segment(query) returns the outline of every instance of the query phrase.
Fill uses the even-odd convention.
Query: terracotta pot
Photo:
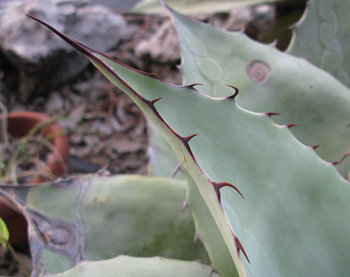
[[[35,184],[47,181],[44,176],[48,175],[44,173],[50,173],[56,176],[62,176],[66,171],[66,165],[68,164],[69,156],[69,141],[67,136],[63,134],[54,137],[50,141],[54,146],[54,150],[48,162],[48,167],[38,174],[34,179],[30,181],[30,184]],[[16,211],[10,208],[11,204],[7,202],[7,199],[3,199],[2,203],[0,203],[0,216],[6,223],[10,233],[10,243],[16,246],[18,246],[27,242],[27,226],[26,221],[22,215]],[[12,112],[8,114],[8,131],[11,136],[16,138],[25,136],[33,127],[42,122],[47,121],[51,118],[44,114],[38,112],[22,111],[20,112]],[[62,133],[62,129],[57,122],[55,122],[45,126],[38,132],[42,132],[46,136],[50,136],[50,134],[58,134]]]

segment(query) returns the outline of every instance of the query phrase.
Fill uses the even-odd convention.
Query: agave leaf
[[[279,126],[272,122],[267,114],[257,114],[244,109],[235,103],[234,97],[214,98],[201,94],[191,86],[183,87],[167,84],[155,76],[134,70],[75,41],[56,31],[63,38],[83,53],[117,86],[130,96],[162,132],[197,185],[200,192],[218,226],[241,276],[346,276],[350,274],[348,263],[350,256],[350,223],[348,217],[350,213],[350,184],[338,174],[334,166],[321,160],[316,154],[313,149],[302,144],[293,136],[287,126]],[[199,134],[194,139],[192,134]],[[321,76],[327,78],[327,74]]]
[[[7,242],[9,239],[9,235],[10,235],[7,227],[6,224],[2,218],[0,218],[0,243],[4,249],[5,247],[6,249]]]
[[[303,57],[315,65],[327,71],[348,87],[350,86],[350,50],[349,46],[350,40],[350,26],[348,22],[350,9],[350,1],[346,0],[331,0],[329,1],[319,0],[308,1],[308,5],[303,16],[294,29],[294,36],[288,51],[291,54],[299,57]]]
[[[219,275],[215,273],[211,274],[211,270],[209,266],[203,265],[197,262],[192,262],[168,259],[159,257],[147,258],[137,258],[122,255],[112,259],[92,262],[84,261],[72,269],[60,274],[52,275],[45,275],[43,276],[66,277],[95,277],[97,276],[112,277],[118,276],[123,277],[127,277],[131,276],[136,277],[146,277],[150,276],[159,277],[169,276],[170,277],[186,276],[190,277],[195,276],[201,276],[206,277],[210,275],[213,276],[218,277]]]
[[[159,255],[170,258],[188,260],[199,260],[209,264],[209,260],[203,245],[199,243],[194,247],[193,238],[196,231],[190,211],[183,211],[183,205],[186,195],[186,186],[183,182],[162,178],[155,178],[133,175],[126,175],[111,177],[102,177],[95,175],[87,175],[68,179],[58,183],[36,186],[29,189],[24,199],[19,200],[29,222],[30,245],[33,256],[35,272],[40,272],[41,263],[49,273],[59,273],[73,267],[78,262],[82,260],[99,260],[108,259],[127,252],[128,255],[146,257]]]
[[[261,4],[259,3],[275,2],[279,0],[204,0],[165,0],[165,2],[183,13],[190,14],[210,13],[217,12],[226,12],[230,10],[252,5]],[[158,0],[145,0],[138,3],[131,11],[135,13],[160,13],[165,11],[161,5]]]
[[[337,162],[341,160],[350,148],[350,129],[348,125],[350,121],[350,114],[348,110],[350,103],[350,90],[327,73],[319,69],[306,61],[281,52],[271,45],[266,45],[253,41],[242,32],[226,32],[209,25],[205,25],[190,19],[169,8],[173,20],[180,38],[183,58],[182,63],[185,84],[199,83],[204,85],[196,87],[201,93],[216,97],[224,97],[232,94],[233,90],[225,85],[232,85],[239,88],[240,92],[236,98],[237,104],[244,108],[254,112],[279,113],[271,118],[278,124],[295,124],[300,125],[292,129],[293,134],[304,144],[310,146],[320,145],[316,151],[321,158],[329,162]],[[339,170],[344,177],[349,173],[349,161],[339,165]]]
[[[183,137],[174,131],[166,122],[155,107],[155,103],[160,100],[163,96],[170,97],[166,102],[175,100],[175,103],[184,101],[188,104],[193,100],[193,96],[198,95],[193,87],[182,87],[168,84],[164,82],[155,74],[148,74],[135,70],[100,53],[61,33],[46,23],[32,17],[49,28],[69,43],[79,51],[87,56],[96,67],[119,88],[129,95],[140,108],[140,109],[146,113],[150,121],[158,127],[165,136],[170,144],[181,159],[182,164],[187,168],[189,163],[192,169],[190,172],[192,177],[197,181],[193,174],[202,181],[202,185],[199,189],[207,204],[209,204],[210,210],[214,218],[227,245],[231,255],[234,260],[240,275],[243,275],[243,268],[240,262],[234,237],[220,206],[215,191],[210,182],[200,169],[189,151],[188,141],[190,138]],[[178,111],[175,109],[168,109],[164,107],[164,111],[168,114],[169,118],[176,119]],[[176,98],[180,95],[186,99]],[[156,94],[161,97],[153,98]],[[137,92],[138,91],[142,92],[142,95]]]
[[[155,177],[172,177],[174,174],[174,169],[177,169],[174,178],[187,179],[187,190],[186,205],[192,212],[196,228],[196,236],[204,245],[209,255],[213,268],[222,276],[238,276],[238,274],[228,249],[220,234],[220,231],[217,226],[195,183],[189,174],[182,167],[178,168],[179,160],[175,153],[160,131],[149,121],[148,126],[150,135],[149,142],[150,140],[149,153],[150,161],[149,163],[151,175]]]
[[[220,234],[220,230],[218,228],[195,183],[189,174],[182,168],[178,168],[179,160],[175,153],[160,131],[149,121],[148,125],[150,132],[150,142],[149,151],[150,161],[149,163],[151,175],[155,177],[172,177],[174,174],[174,170],[177,169],[174,178],[187,179],[187,190],[186,205],[192,212],[196,228],[196,238],[202,241],[209,255],[213,268],[222,276],[238,276],[238,274],[228,249]]]

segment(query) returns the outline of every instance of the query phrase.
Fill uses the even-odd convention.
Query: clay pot
[[[30,181],[30,184],[35,184],[47,181],[44,176],[47,176],[46,172],[50,173],[58,177],[63,175],[66,171],[66,165],[68,164],[69,156],[69,141],[67,136],[63,134],[54,137],[50,141],[54,146],[54,150],[48,162],[48,167],[38,174],[34,179]],[[13,245],[18,246],[27,242],[27,226],[26,221],[22,215],[16,211],[9,207],[12,206],[7,199],[3,199],[0,204],[0,216],[6,223],[10,233],[10,243]],[[16,138],[25,136],[33,127],[42,122],[47,121],[51,118],[46,115],[38,112],[22,111],[20,112],[10,112],[8,115],[8,131],[11,136]],[[55,122],[45,126],[38,132],[42,132],[46,136],[50,136],[50,134],[57,134],[62,133],[62,129],[57,122]]]

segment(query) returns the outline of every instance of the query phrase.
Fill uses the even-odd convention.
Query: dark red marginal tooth
[[[151,101],[146,99],[143,97],[139,95],[139,97],[143,102],[149,106],[149,107],[154,113],[173,134],[180,139],[184,143],[186,148],[189,152],[193,158],[195,158],[194,157],[188,143],[188,141],[190,138],[186,140],[187,137],[184,138],[181,136],[171,128],[168,124],[159,113],[154,104],[155,103],[161,99],[163,98],[158,98]],[[138,95],[136,92],[134,93]],[[194,136],[193,134],[192,137]]]
[[[217,195],[218,200],[221,205],[221,197],[220,190],[218,189],[220,189],[216,184],[215,182],[212,182],[214,188]]]
[[[239,91],[240,90],[236,87],[231,85],[225,85],[227,86],[234,89],[235,91],[233,95],[227,97],[226,99],[233,100],[234,100],[237,95],[238,95]]]
[[[220,204],[221,202],[221,197],[220,190],[221,188],[226,186],[230,187],[234,189],[240,194],[243,199],[245,199],[241,192],[233,185],[229,183],[225,182],[218,183],[214,182],[212,182],[212,184],[214,187],[215,191],[216,191],[219,202]]]
[[[190,85],[184,86],[190,89],[194,89],[195,91],[195,88],[193,87],[198,86],[202,86],[204,85],[199,83],[195,83]]]
[[[250,262],[250,261],[241,243],[236,236],[234,236],[235,240],[235,243],[237,248],[237,252],[239,255],[239,251],[243,251],[242,252],[247,260],[249,264]]]
[[[298,124],[289,124],[287,125],[286,125],[289,129],[293,127],[296,127],[300,125]]]
[[[153,100],[152,99],[151,103],[154,104],[163,98],[158,98]]]
[[[313,146],[310,147],[315,150],[320,147],[321,144]]]
[[[334,165],[341,164],[339,163],[343,162],[343,160],[349,156],[350,152],[348,152],[350,151],[346,152],[344,156],[338,161],[331,163]]]
[[[187,142],[185,143],[187,143],[194,137],[198,135],[199,134],[194,134],[186,137],[182,137],[182,140]]]
[[[271,116],[280,115],[280,113],[270,112],[266,113],[267,116],[271,118]]]
[[[346,127],[346,128],[350,127],[350,122]]]
[[[140,98],[144,103],[148,105],[151,110],[163,121],[164,121],[163,119],[158,112],[154,105],[154,103],[155,103],[161,99],[162,98],[159,98],[152,100],[151,101],[146,99],[141,96],[140,97]]]
[[[142,96],[138,94],[134,91],[135,94],[139,96],[139,97],[143,102],[149,106],[149,107],[154,113],[166,126],[174,135],[183,141],[184,141],[184,138],[182,137],[173,130],[163,118],[159,113],[154,104],[158,101],[162,99],[163,98],[159,98],[152,100],[151,101],[146,99]],[[190,149],[189,148],[188,143],[187,142],[186,148]],[[192,152],[190,152],[191,154],[192,156]]]
[[[174,133],[183,143],[189,153],[194,160],[195,160],[194,156],[188,142],[194,137],[198,135],[199,134],[195,134],[185,137],[183,137],[179,135],[176,133]]]

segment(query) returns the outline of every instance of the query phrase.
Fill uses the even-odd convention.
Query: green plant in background
[[[0,245],[1,243],[2,247],[6,247],[9,237],[9,232],[6,225],[4,221],[0,218]]]
[[[270,45],[265,45],[252,41],[242,33],[228,33],[192,20],[168,8],[180,37],[183,61],[184,86],[174,86],[163,81],[155,75],[134,70],[69,38],[42,22],[82,53],[117,86],[131,97],[153,124],[152,144],[151,167],[152,174],[166,176],[161,191],[169,189],[166,184],[175,182],[180,186],[187,184],[187,202],[193,213],[197,232],[208,252],[213,268],[222,276],[321,276],[348,276],[350,255],[350,202],[350,186],[346,178],[349,173],[349,164],[345,160],[338,164],[350,149],[349,111],[350,95],[347,80],[347,40],[350,28],[343,23],[350,4],[346,1],[313,1],[309,4],[309,12],[303,18],[303,22],[321,22],[316,30],[313,24],[299,24],[290,52],[310,58],[314,65],[304,59],[280,52]],[[86,177],[88,185],[75,186],[69,181],[44,188],[30,188],[26,199],[21,201],[24,211],[37,223],[31,225],[32,239],[38,233],[34,227],[41,221],[43,228],[53,227],[51,218],[62,218],[55,222],[60,226],[75,226],[76,238],[85,238],[87,246],[91,242],[81,225],[96,224],[95,220],[82,219],[86,207],[91,207],[91,213],[102,199],[110,199],[112,192],[100,197],[92,184],[94,177]],[[169,276],[169,272],[174,272],[175,276],[184,276],[182,272],[171,271],[175,264],[187,272],[189,276],[208,276],[210,268],[206,267],[199,273],[198,265],[176,260],[182,257],[172,256],[161,265],[156,257],[149,263],[142,258],[129,258],[121,256],[113,260],[83,263],[61,276],[85,276],[87,268],[92,267],[104,276],[116,274],[111,265],[118,265],[118,259],[128,259],[129,276],[137,268],[141,277],[147,275],[146,267],[157,267],[160,276]],[[107,259],[107,257],[86,258],[82,249],[85,243],[68,251],[41,245],[39,239],[35,249],[42,249],[36,260],[47,265],[53,260],[62,261],[60,270],[68,269],[81,260]],[[60,189],[62,193],[79,200],[65,206],[71,211],[74,206],[75,214],[47,207],[30,196],[51,189]],[[180,160],[186,181],[170,180],[172,172]],[[110,202],[103,210],[111,216],[116,212]],[[163,204],[156,201],[157,208],[148,209],[162,215]],[[77,190],[79,198],[73,197],[68,188]],[[156,177],[142,177],[149,182],[158,182]],[[111,190],[118,182],[114,180],[105,190]],[[124,199],[127,204],[137,189]],[[326,38],[331,37],[331,44],[325,45]],[[301,49],[318,49],[307,53]],[[144,181],[138,181],[141,188]],[[204,86],[190,85],[200,83]]]
[[[15,251],[9,242],[9,238],[10,236],[9,231],[5,223],[1,217],[0,220],[0,243],[3,248],[9,247],[8,248],[15,259],[16,259],[26,276],[30,276],[30,273],[19,258]]]

